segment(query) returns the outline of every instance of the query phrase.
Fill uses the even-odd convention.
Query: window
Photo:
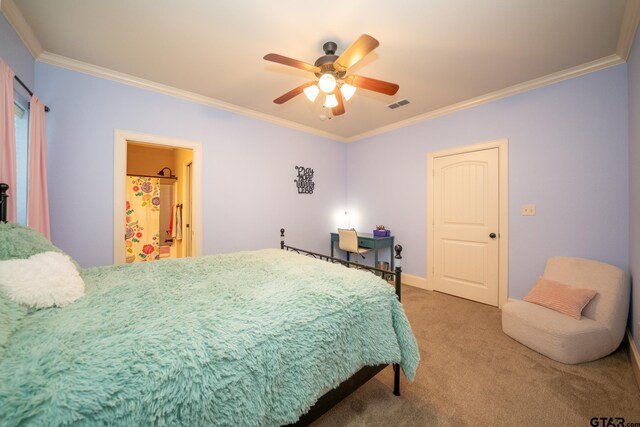
[[[27,108],[22,106],[20,100],[14,104],[14,116],[16,143],[16,186],[17,222],[25,226],[27,222],[27,191],[28,143],[28,117]]]

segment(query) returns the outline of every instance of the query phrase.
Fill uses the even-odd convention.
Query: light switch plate
[[[522,209],[521,211],[523,216],[535,216],[536,214],[536,208],[534,204],[528,204],[526,205],[522,205]]]

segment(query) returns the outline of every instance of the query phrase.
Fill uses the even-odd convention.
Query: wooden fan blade
[[[339,89],[335,89],[334,93],[336,97],[338,104],[337,106],[332,108],[332,112],[334,116],[336,116],[341,115],[345,113],[344,102],[344,100],[342,94]]]
[[[270,53],[265,55],[263,59],[281,64],[316,73],[320,73],[320,68],[310,64],[274,53]]]
[[[379,42],[375,39],[367,34],[363,34],[346,50],[342,54],[334,63],[334,68],[341,70],[345,70],[351,67],[359,61],[365,56],[379,46]]]
[[[346,83],[356,87],[381,93],[388,95],[395,95],[399,89],[399,85],[392,83],[366,77],[354,75],[351,75],[344,79]]]
[[[311,81],[297,87],[284,94],[278,98],[273,101],[274,103],[278,104],[282,104],[303,92],[305,88],[306,88],[316,83],[315,81]]]

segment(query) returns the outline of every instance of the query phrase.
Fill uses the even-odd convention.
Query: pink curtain
[[[0,181],[9,185],[7,204],[7,221],[12,222],[17,222],[16,183],[16,149],[14,119],[14,90],[13,85],[14,73],[4,61],[0,57]]]
[[[45,106],[34,94],[30,100],[28,160],[27,213],[27,225],[39,231],[50,240],[50,229],[47,182],[46,145],[45,120]]]

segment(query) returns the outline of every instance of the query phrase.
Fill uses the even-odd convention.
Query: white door
[[[446,293],[491,305],[498,306],[499,260],[498,256],[499,206],[499,155],[498,148],[483,150],[434,158],[433,175],[434,267],[434,289]]]

